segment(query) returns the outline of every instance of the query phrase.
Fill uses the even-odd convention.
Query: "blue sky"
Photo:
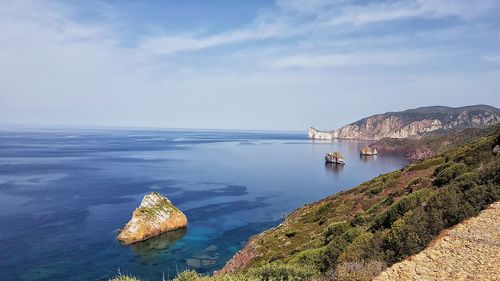
[[[21,124],[232,129],[283,130],[305,130],[310,124],[325,129],[331,129],[372,114],[431,105],[459,106],[473,104],[487,104],[500,107],[500,2],[495,0],[401,0],[379,1],[317,0],[194,1],[69,1],[5,0],[0,7],[0,123]]]

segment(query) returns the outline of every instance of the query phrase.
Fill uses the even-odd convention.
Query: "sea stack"
[[[330,152],[325,155],[325,161],[328,163],[340,164],[344,165],[345,163],[345,162],[342,156],[339,152]]]
[[[120,232],[118,239],[125,244],[130,244],[156,236],[166,232],[186,227],[187,225],[187,218],[170,200],[159,193],[155,192],[152,192],[145,195],[139,207],[134,211],[131,219]]]
[[[360,151],[360,155],[365,156],[369,156],[376,155],[376,153],[379,153],[375,150],[376,151],[372,151],[372,149],[370,147],[364,146],[365,147],[361,147]]]

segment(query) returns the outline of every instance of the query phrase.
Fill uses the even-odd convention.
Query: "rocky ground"
[[[500,202],[498,202],[482,212],[478,216],[470,219],[442,233],[433,243],[423,251],[402,262],[395,264],[373,280],[381,281],[392,280],[500,280]]]

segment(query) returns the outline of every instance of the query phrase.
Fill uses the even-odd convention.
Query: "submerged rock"
[[[132,218],[121,231],[118,237],[118,239],[126,244],[130,244],[135,242],[142,241],[166,232],[186,227],[187,225],[187,217],[176,207],[172,203],[169,199],[156,192],[152,192],[145,195],[140,205],[133,213]]]
[[[341,165],[345,164],[345,162],[342,156],[339,152],[330,152],[325,155],[325,161],[328,163],[343,164]]]

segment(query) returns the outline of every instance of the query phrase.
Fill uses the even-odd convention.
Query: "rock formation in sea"
[[[339,152],[330,152],[325,155],[325,161],[329,163],[340,164],[345,164],[345,162],[342,156]]]
[[[455,108],[440,106],[424,107],[398,112],[390,112],[371,116],[331,131],[320,131],[312,127],[308,131],[309,138],[316,139],[333,139],[337,138],[352,139],[377,140],[384,138],[404,138],[434,131],[441,130],[445,130],[457,128],[482,127],[500,123],[500,109],[485,105],[475,105]]]
[[[375,155],[378,153],[375,148],[374,152],[370,147],[365,146],[360,148],[360,155],[365,156],[370,156]]]
[[[120,232],[118,239],[124,243],[129,244],[147,239],[161,234],[170,231],[186,227],[187,225],[187,217],[176,207],[172,203],[169,199],[156,192],[152,192],[145,195],[139,207],[134,211],[131,219]]]

